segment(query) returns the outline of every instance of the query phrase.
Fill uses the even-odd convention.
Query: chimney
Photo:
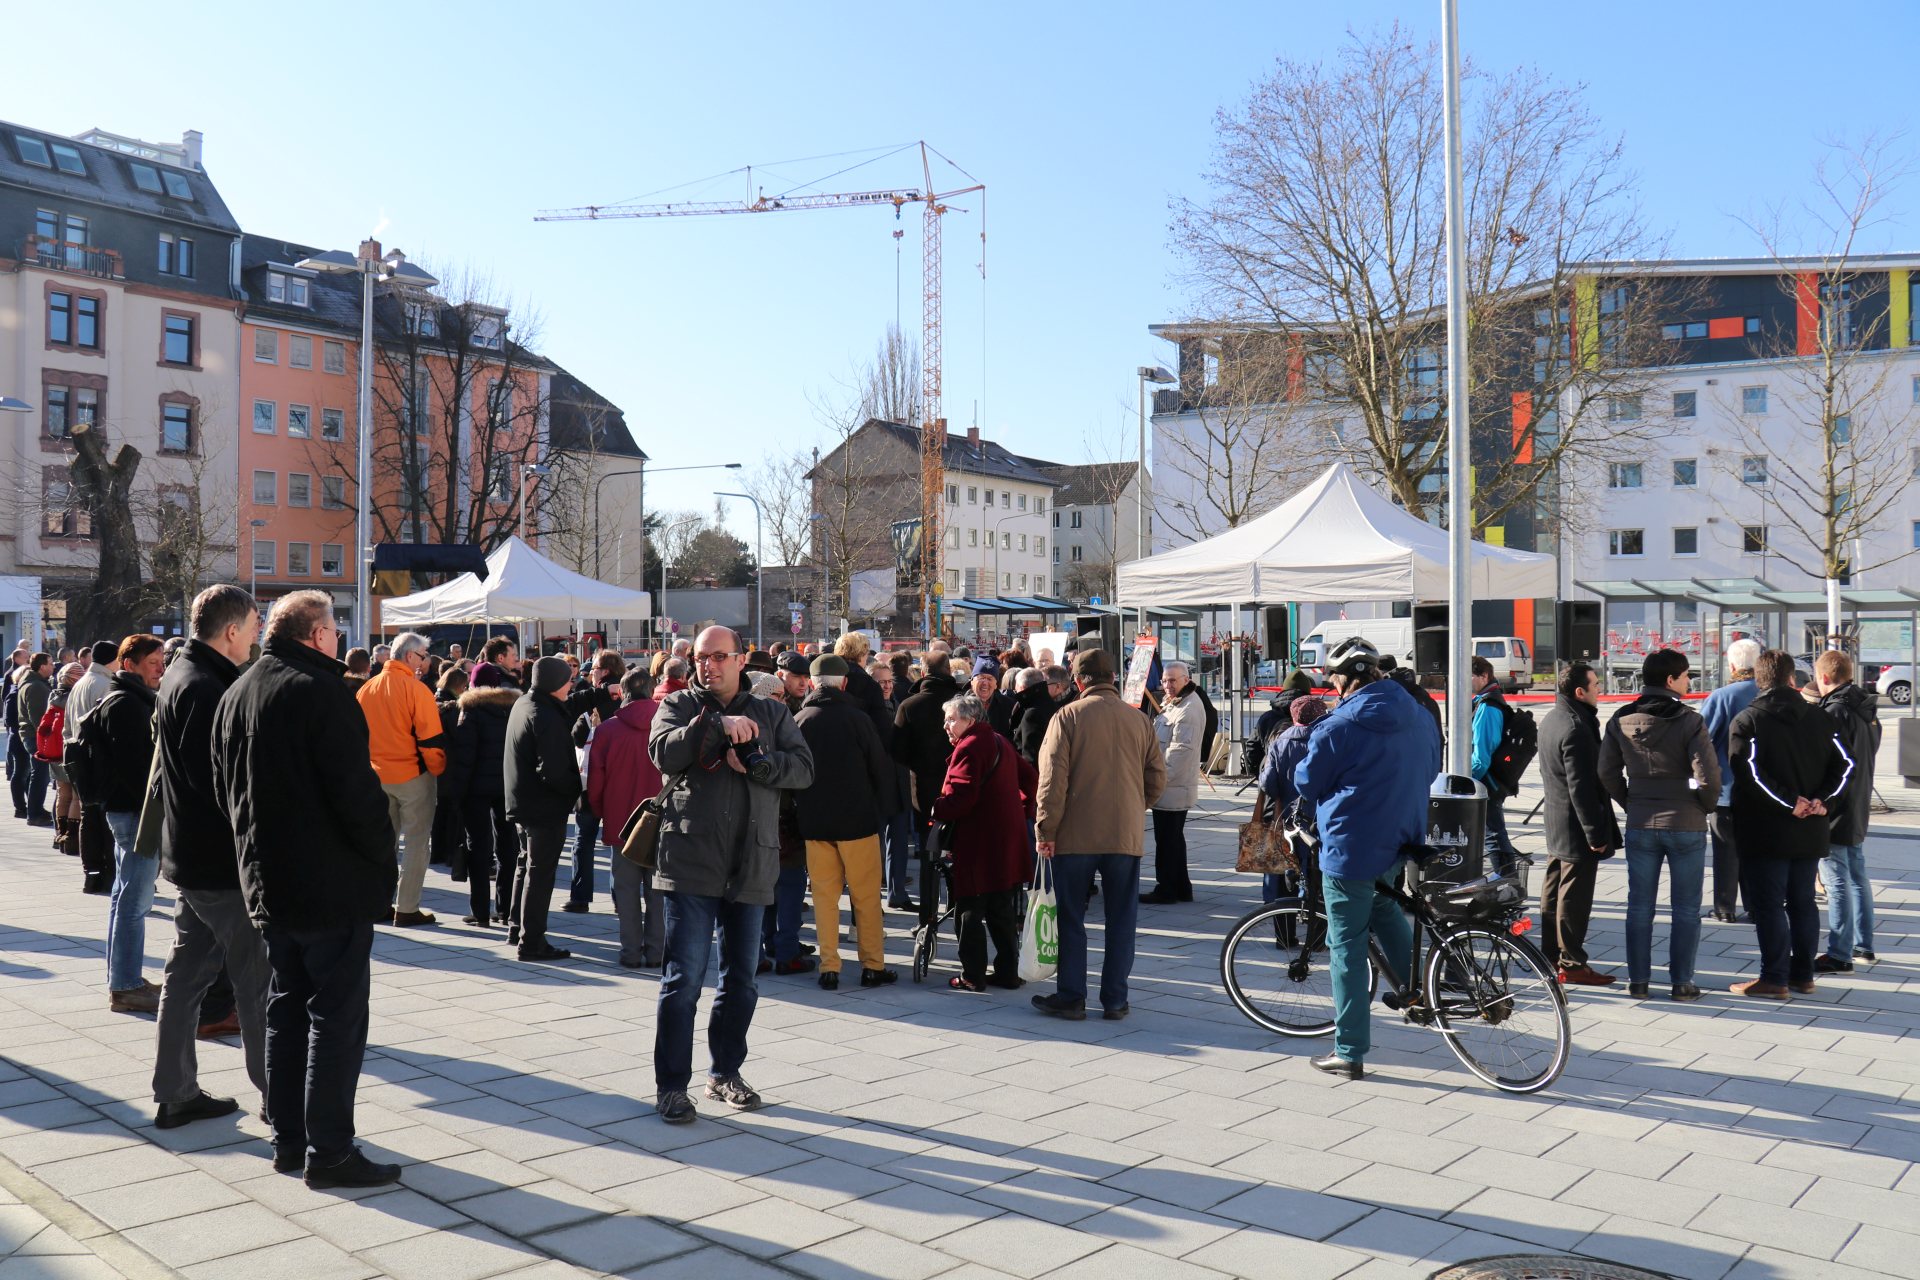
[[[363,261],[377,261],[381,259],[383,252],[381,243],[376,239],[369,238],[361,243],[357,252],[358,258]]]
[[[980,435],[978,425],[973,425],[968,428],[967,436],[969,447],[977,452],[980,445]]]
[[[203,135],[200,131],[189,129],[182,134],[182,142],[188,167],[197,171],[202,168],[202,155]]]

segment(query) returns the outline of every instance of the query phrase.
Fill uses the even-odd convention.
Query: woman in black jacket
[[[1830,811],[1838,810],[1849,785],[1869,785],[1841,740],[1832,719],[1793,689],[1793,658],[1780,650],[1768,650],[1756,662],[1755,681],[1761,692],[1731,725],[1728,758],[1733,775],[1732,807],[1736,841],[1740,850],[1742,891],[1758,935],[1762,971],[1758,978],[1731,985],[1735,994],[1774,999],[1815,992],[1814,961],[1819,945],[1819,917],[1812,890],[1819,860],[1829,853]]]
[[[467,780],[460,810],[467,840],[470,911],[464,922],[484,926],[507,917],[518,850],[517,834],[507,818],[505,802],[505,755],[509,715],[520,694],[512,687],[474,688],[460,696],[456,734],[450,745],[449,772],[460,771]],[[488,887],[494,886],[490,913]]]
[[[447,767],[437,779],[435,815],[431,838],[432,862],[448,867],[455,880],[465,880],[467,863],[463,819],[461,809],[468,778],[466,772],[456,767],[451,743],[459,733],[459,698],[470,687],[466,672],[446,665],[434,689],[443,734],[449,745]]]

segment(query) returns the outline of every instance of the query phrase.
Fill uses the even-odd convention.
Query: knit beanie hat
[[[1324,699],[1317,696],[1295,697],[1288,708],[1294,725],[1309,725],[1328,714],[1328,707]]]
[[[564,687],[572,677],[572,672],[568,663],[561,657],[550,655],[538,659],[534,667],[533,689],[538,693],[551,693]]]

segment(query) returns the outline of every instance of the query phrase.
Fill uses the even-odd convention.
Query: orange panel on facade
[[[1531,599],[1520,599],[1513,602],[1513,634],[1526,642],[1530,653],[1536,648],[1535,625],[1535,602]]]
[[[1531,429],[1533,405],[1531,392],[1513,392],[1511,396],[1512,418],[1512,437],[1516,463],[1527,464],[1533,462],[1533,435]]]
[[[1796,353],[1800,355],[1815,354],[1819,349],[1819,335],[1820,305],[1817,273],[1808,272],[1796,274]]]
[[[1738,338],[1744,336],[1744,316],[1732,316],[1730,317],[1714,317],[1708,323],[1708,338],[1715,339]]]

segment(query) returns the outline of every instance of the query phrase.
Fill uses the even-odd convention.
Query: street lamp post
[[[685,518],[663,529],[662,545],[660,549],[661,571],[661,596],[660,609],[658,617],[663,618],[667,616],[667,606],[665,597],[668,589],[667,583],[669,566],[666,554],[665,541],[666,535],[674,530],[687,525],[698,523],[701,518],[697,515]],[[656,635],[658,635],[659,624],[656,620]]]
[[[1472,700],[1470,685],[1471,632],[1470,539],[1471,464],[1468,396],[1466,267],[1462,167],[1462,144],[1458,0],[1442,0],[1442,60],[1446,275],[1446,383],[1448,402],[1448,508],[1450,556],[1449,622],[1450,634],[1447,686],[1448,746],[1447,772],[1464,777],[1470,773]]]
[[[1147,514],[1147,440],[1146,387],[1149,382],[1159,385],[1171,384],[1177,381],[1174,375],[1161,366],[1137,366],[1138,392],[1138,457],[1136,480],[1137,559],[1144,560],[1148,555]],[[1140,630],[1145,633],[1147,625],[1144,604],[1140,608]]]
[[[715,491],[715,497],[732,497],[745,499],[754,505],[756,521],[756,537],[755,640],[756,648],[764,649],[764,553],[762,508],[758,499],[747,493]],[[849,585],[849,608],[851,612],[851,594]]]
[[[332,274],[359,274],[362,283],[360,340],[358,358],[355,532],[356,628],[363,643],[371,637],[368,559],[371,553],[371,501],[370,491],[372,415],[373,285],[404,276],[410,285],[425,289],[439,284],[435,277],[407,263],[404,253],[397,249],[380,256],[378,242],[370,239],[362,243],[358,255],[331,249],[301,260],[296,266],[304,270]]]
[[[529,476],[545,477],[551,474],[551,468],[545,464],[531,463],[522,463],[520,469],[518,535],[522,542],[526,542],[527,528],[527,481]]]
[[[601,501],[602,487],[607,480],[628,476],[641,476],[641,490],[637,505],[641,535],[644,543],[645,488],[645,475],[669,472],[714,469],[740,470],[744,464],[737,462],[722,464],[700,464],[684,466],[647,469],[643,461],[641,467],[604,474],[596,483],[593,508],[596,532],[600,527]],[[600,577],[600,539],[596,537],[595,550],[595,577]],[[641,562],[644,568],[644,555]]]
[[[257,606],[257,555],[254,551],[253,544],[259,538],[256,532],[250,540],[248,549],[250,561],[250,594],[254,597]],[[250,521],[250,527],[255,530],[266,528],[268,524],[267,520],[255,518]]]

